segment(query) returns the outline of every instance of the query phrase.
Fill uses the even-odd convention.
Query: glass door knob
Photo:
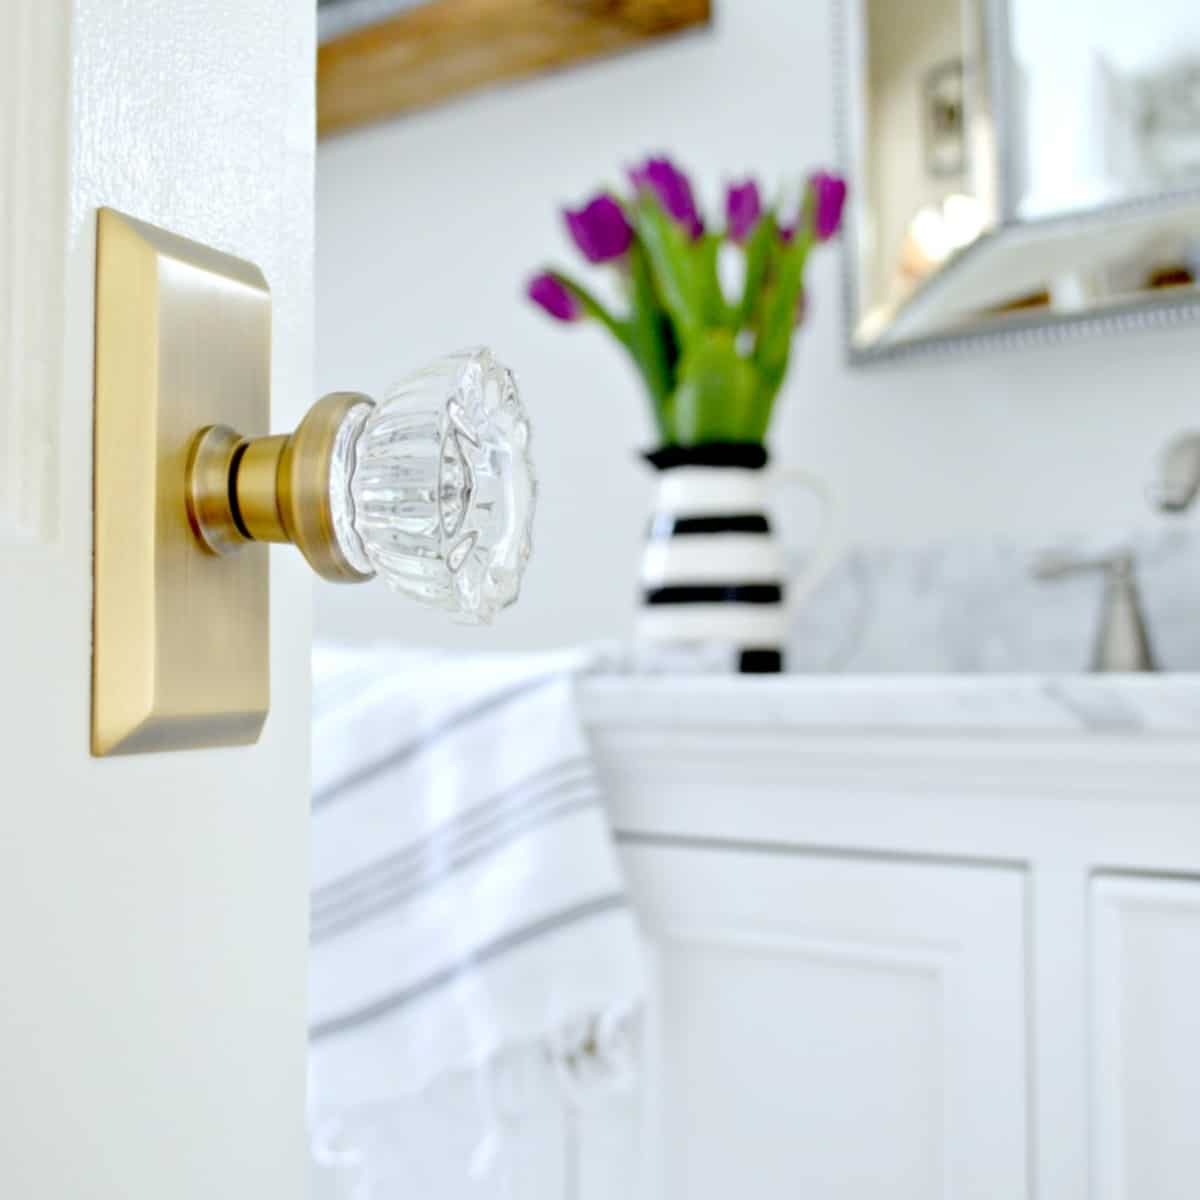
[[[248,439],[225,426],[211,426],[196,433],[188,453],[187,510],[194,536],[213,554],[228,553],[251,541],[293,542],[320,576],[337,582],[361,582],[378,577],[394,589],[467,622],[486,622],[516,600],[530,549],[536,485],[530,454],[530,426],[512,374],[485,349],[447,357],[401,380],[381,401],[359,393],[331,393],[315,403],[292,434]]]

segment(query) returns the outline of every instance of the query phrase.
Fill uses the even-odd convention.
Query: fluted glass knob
[[[530,427],[512,375],[484,349],[447,357],[403,380],[381,402],[360,393],[329,393],[314,404],[291,434],[247,438],[220,424],[199,429],[189,445],[184,488],[188,521],[200,545],[215,555],[231,554],[250,542],[293,543],[322,578],[338,582],[362,582],[379,576],[394,589],[470,623],[486,622],[516,600],[530,551],[536,484],[530,456]]]
[[[485,622],[516,600],[530,550],[536,486],[529,450],[530,427],[512,374],[483,349],[445,358],[402,380],[377,404],[365,398],[346,412],[335,435],[329,480],[334,536],[343,557],[361,575],[376,574],[394,589],[470,622]]]

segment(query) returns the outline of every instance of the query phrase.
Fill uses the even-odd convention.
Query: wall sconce
[[[380,401],[358,393],[335,393],[318,400],[291,434],[267,436],[270,376],[270,295],[258,268],[114,212],[102,209],[98,220],[95,433],[95,579],[92,746],[94,755],[251,743],[257,739],[270,704],[266,542],[291,542],[323,579],[355,583],[378,577],[396,590],[466,622],[482,622],[516,600],[528,555],[536,488],[529,452],[529,425],[512,376],[485,349],[448,357],[407,378]]]

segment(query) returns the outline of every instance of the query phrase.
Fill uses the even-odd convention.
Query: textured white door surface
[[[632,844],[624,859],[654,951],[658,976],[647,1110],[646,1200],[728,1200],[729,1196],[878,1200],[1023,1196],[1027,1193],[1024,878],[1019,870],[725,848]]]
[[[1093,990],[1092,1056],[1092,1197],[1096,1200],[1193,1200],[1200,1188],[1200,880],[1174,880],[1116,875],[1094,879],[1091,894]]]
[[[309,582],[299,556],[276,552],[272,569],[272,711],[260,744],[253,748],[97,761],[89,757],[93,287],[96,208],[105,204],[260,264],[274,295],[273,407],[276,426],[285,427],[310,400],[314,5],[281,0],[4,0],[0,11],[0,353],[0,1196],[14,1200],[299,1200],[306,1184],[303,1124],[308,744]]]

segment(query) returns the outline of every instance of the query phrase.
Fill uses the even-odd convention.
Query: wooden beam
[[[324,136],[359,124],[431,106],[494,83],[532,76],[583,60],[619,52],[656,38],[711,21],[711,0],[433,0],[319,47],[317,75],[318,135]]]

